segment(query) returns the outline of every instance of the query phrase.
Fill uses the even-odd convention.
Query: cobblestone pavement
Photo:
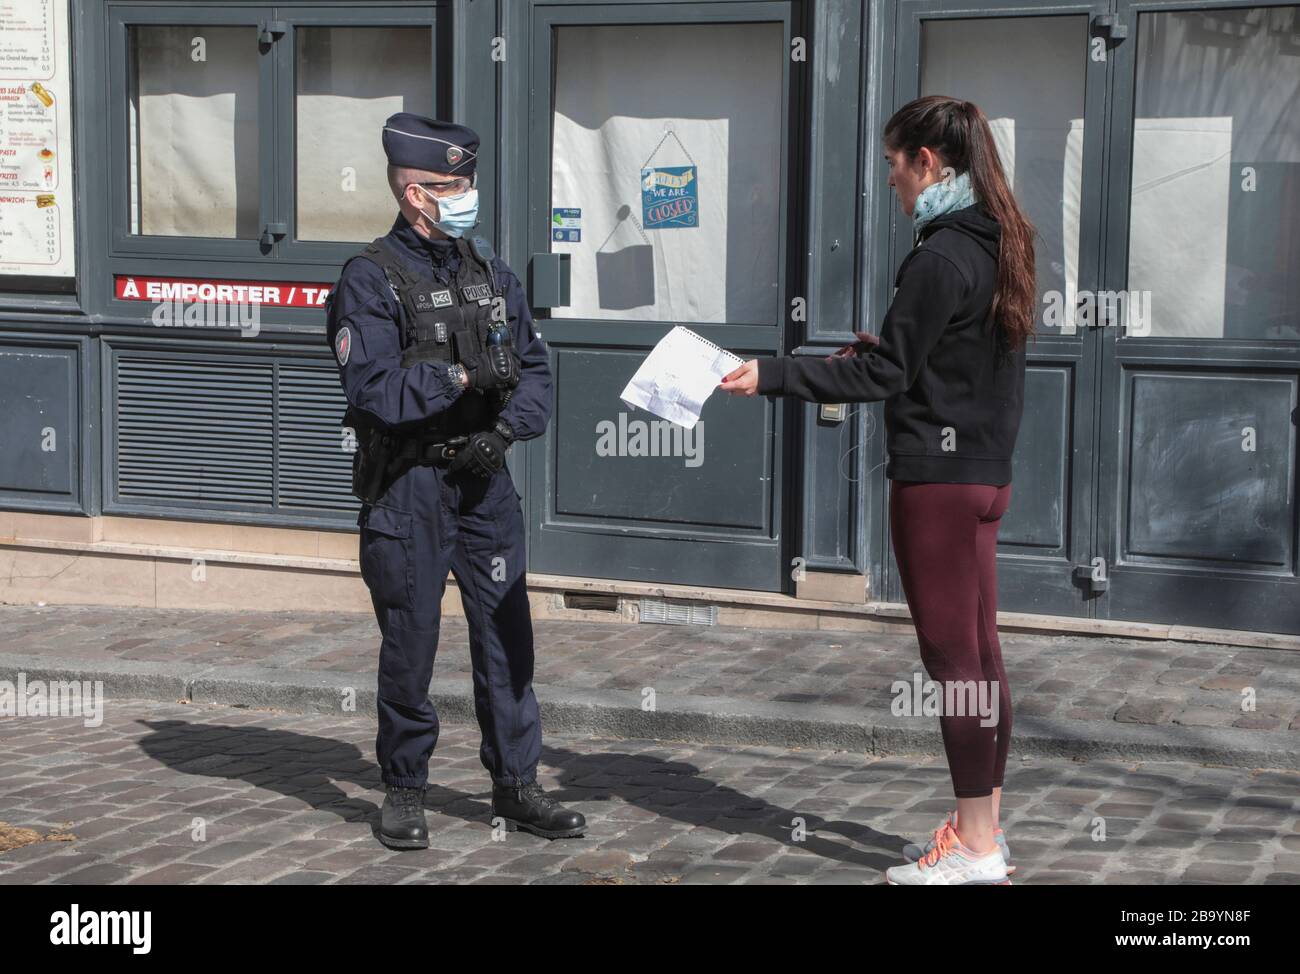
[[[538,685],[590,690],[642,690],[758,702],[780,702],[857,707],[867,716],[889,711],[891,684],[922,674],[915,637],[864,633],[539,621],[535,622]],[[1130,639],[1007,633],[1001,637],[1016,715],[1204,728],[1235,728],[1261,732],[1261,737],[1300,746],[1300,652]],[[0,606],[0,652],[86,665],[113,660],[151,661],[216,668],[254,665],[268,669],[357,673],[362,685],[373,686],[379,634],[372,616],[305,612],[249,613],[120,608]],[[434,679],[470,675],[466,625],[461,618],[445,618]],[[1244,688],[1253,688],[1255,710],[1242,712]]]
[[[931,830],[951,805],[949,777],[942,760],[754,747],[725,747],[549,736],[543,758],[542,784],[586,815],[592,827],[586,838],[551,842],[521,833],[493,833],[475,729],[447,726],[433,761],[427,803],[433,848],[418,852],[389,852],[372,838],[380,793],[371,720],[132,700],[107,700],[102,725],[89,728],[77,717],[0,717],[0,824],[0,839],[25,827],[44,839],[0,853],[0,884],[100,883],[879,883],[882,869],[899,861],[902,844]],[[1297,818],[1298,773],[1224,769],[1189,764],[1035,760],[1014,762],[1008,773],[1003,821],[1018,868],[1015,883],[1295,883],[1300,881],[1300,822]],[[794,842],[796,819],[805,822],[807,838]]]

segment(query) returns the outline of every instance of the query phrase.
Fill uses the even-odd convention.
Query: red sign
[[[151,277],[128,275],[115,275],[115,297],[120,300],[134,300],[155,303],[167,302],[263,305],[267,306],[312,308],[323,307],[333,285],[308,282],[275,282]]]

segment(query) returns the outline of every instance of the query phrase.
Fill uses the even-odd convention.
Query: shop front
[[[882,407],[712,397],[689,432],[623,403],[619,395],[648,350],[678,324],[740,356],[829,354],[862,328],[877,332],[912,231],[888,189],[878,134],[894,108],[923,93],[975,100],[990,119],[1017,196],[1038,230],[1039,330],[1031,350],[1012,501],[1000,538],[1001,610],[1060,629],[1149,626],[1300,635],[1300,538],[1296,469],[1300,338],[1300,7],[1290,3],[1127,0],[1036,3],[995,0],[709,0],[705,2],[177,3],[15,0],[0,62],[0,327],[0,399],[7,414],[0,472],[0,550],[11,578],[0,600],[193,605],[364,605],[354,563],[356,502],[349,492],[352,440],[325,332],[323,302],[343,262],[395,218],[378,130],[397,110],[454,118],[481,133],[480,229],[523,280],[556,377],[554,417],[545,435],[511,452],[529,524],[529,571],[553,608],[646,599],[728,607],[727,621],[897,620],[903,598],[889,551]]]

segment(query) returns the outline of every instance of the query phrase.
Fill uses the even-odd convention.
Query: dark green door
[[[937,0],[901,0],[896,103],[922,92],[951,94],[978,102],[993,122],[1017,195],[1040,232],[1038,275],[1043,300],[1039,342],[1031,349],[1024,422],[1017,450],[1011,507],[1000,535],[1001,609],[1215,628],[1300,633],[1299,540],[1296,503],[1296,411],[1300,381],[1300,7],[1294,4],[1120,0],[1090,5],[987,3],[975,9]],[[1072,325],[1051,313],[1061,298],[1077,311]]]
[[[786,3],[720,2],[684,4],[536,4],[532,8],[527,201],[532,304],[552,356],[557,402],[550,428],[529,452],[530,567],[534,572],[770,590],[782,589],[783,423],[774,402],[713,394],[694,430],[682,430],[622,402],[619,395],[650,349],[677,324],[745,358],[780,352],[790,294],[791,236],[790,89],[791,6]]]
[[[1215,628],[1300,633],[1300,579],[1297,575],[1296,413],[1300,358],[1300,5],[1120,2],[1116,13],[1128,35],[1114,52],[1115,83],[1105,276],[1109,289],[1123,296],[1117,327],[1103,329],[1098,556],[1105,559],[1109,587],[1096,601],[1101,617]]]
[[[1001,528],[999,550],[1000,610],[1086,617],[1091,611],[1075,578],[1077,567],[1088,563],[1094,547],[1096,397],[1098,336],[1074,310],[1098,284],[1106,68],[1105,47],[1094,44],[1094,19],[1106,11],[1105,4],[960,3],[949,0],[904,0],[900,4],[896,53],[895,108],[922,94],[944,94],[976,102],[988,117],[1016,195],[1038,232],[1036,247],[1040,315],[1036,339],[1029,347],[1024,412],[1015,454],[1011,505]],[[896,262],[912,247],[912,221],[897,213]],[[891,557],[888,591],[892,601],[904,600]]]

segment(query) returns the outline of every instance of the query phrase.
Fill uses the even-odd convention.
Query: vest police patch
[[[417,312],[428,312],[440,307],[450,307],[453,303],[450,290],[444,289],[439,291],[428,292],[418,291],[413,296],[414,305]]]
[[[481,301],[490,297],[491,293],[489,285],[485,283],[469,285],[461,287],[463,298],[466,302],[473,301]]]

